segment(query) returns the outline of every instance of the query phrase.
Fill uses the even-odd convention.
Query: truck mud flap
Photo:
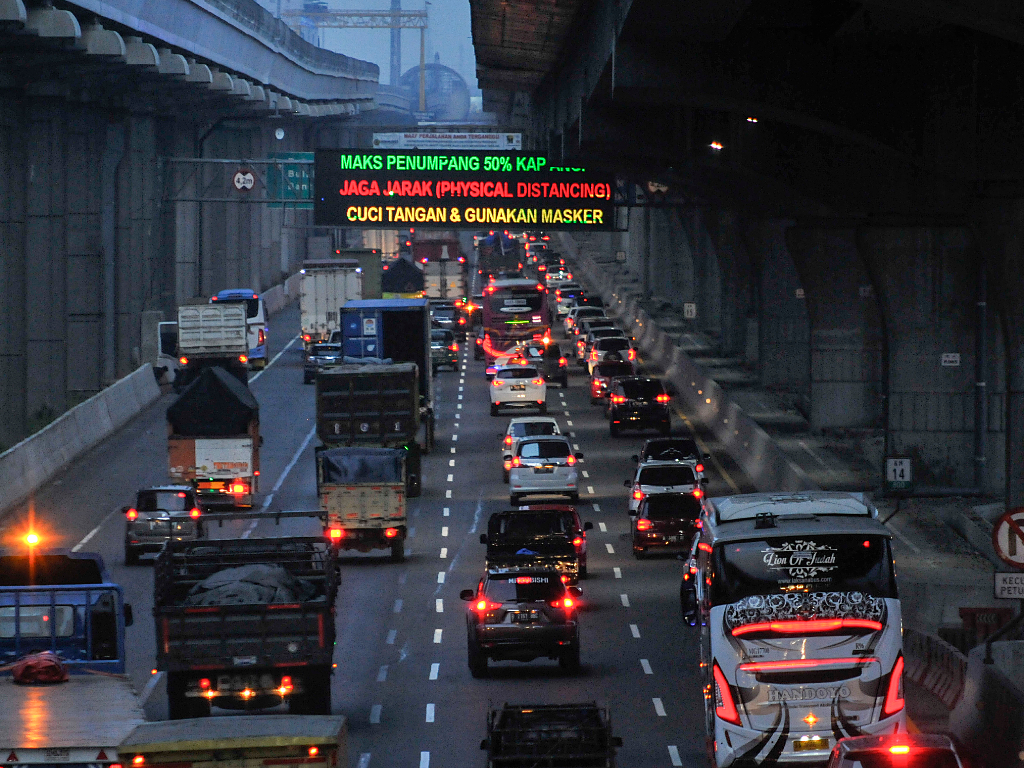
[[[406,468],[407,473],[406,486],[406,494],[408,498],[415,498],[421,496],[422,492],[422,455],[420,447],[416,442],[412,442],[406,446],[408,453]]]

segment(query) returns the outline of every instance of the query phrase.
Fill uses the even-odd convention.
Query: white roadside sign
[[[436,133],[424,132],[373,133],[373,149],[414,149],[427,150],[440,149],[471,150],[513,151],[522,151],[522,133],[468,133],[440,132]]]
[[[994,574],[994,596],[998,599],[1013,599],[1024,600],[1024,573],[1012,573],[998,572]]]

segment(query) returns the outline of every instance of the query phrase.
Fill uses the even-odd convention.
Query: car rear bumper
[[[578,635],[573,625],[542,625],[538,626],[525,626],[517,629],[517,636],[494,636],[498,634],[487,627],[477,633],[477,640],[482,652],[491,659],[526,660],[542,656],[554,657],[577,646],[579,642]],[[506,634],[509,629],[503,625],[494,629]]]

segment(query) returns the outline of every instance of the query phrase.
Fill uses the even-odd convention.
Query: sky
[[[439,54],[441,63],[457,71],[466,81],[472,94],[478,94],[475,71],[475,57],[472,43],[469,0],[430,0],[426,5],[428,12],[428,28],[426,32],[426,60],[433,63],[435,53]],[[372,62],[380,66],[380,80],[382,84],[390,83],[390,29],[341,29],[322,31],[321,46],[355,58]],[[402,72],[418,65],[420,50],[419,29],[402,30]],[[390,10],[390,0],[327,0],[331,10]],[[402,0],[402,10],[423,10],[425,0]],[[280,0],[281,10],[299,10],[302,4],[301,0]],[[257,0],[262,6],[276,14],[278,0]]]

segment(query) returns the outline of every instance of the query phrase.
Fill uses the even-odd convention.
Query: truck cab
[[[254,369],[261,369],[266,367],[268,359],[266,338],[269,331],[267,323],[265,303],[254,290],[247,288],[243,289],[227,289],[219,292],[211,298],[210,303],[225,304],[233,303],[245,305],[248,345],[248,358],[249,366]]]

